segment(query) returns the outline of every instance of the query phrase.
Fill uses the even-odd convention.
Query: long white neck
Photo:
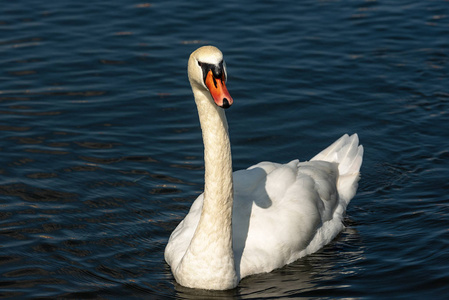
[[[190,244],[175,273],[175,277],[181,285],[195,288],[218,289],[227,289],[235,287],[238,281],[235,269],[232,247],[232,213],[233,197],[232,164],[230,144],[227,121],[223,109],[216,106],[206,91],[198,90],[194,86],[193,90],[200,120],[204,144],[205,180],[204,201],[199,223]]]

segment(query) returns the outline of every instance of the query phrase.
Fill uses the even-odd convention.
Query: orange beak
[[[221,78],[215,78],[211,69],[207,74],[205,81],[205,83],[208,88],[213,99],[217,106],[224,108],[228,108],[233,104],[233,100],[228,91],[225,84],[225,75],[223,74]]]

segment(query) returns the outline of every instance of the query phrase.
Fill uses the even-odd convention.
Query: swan
[[[272,271],[318,250],[331,241],[343,228],[342,221],[346,207],[356,193],[364,147],[360,145],[357,134],[350,136],[346,134],[307,162],[292,161],[286,164],[262,162],[243,170],[233,172],[227,120],[224,110],[234,103],[226,86],[227,72],[222,52],[214,46],[203,46],[192,53],[188,62],[188,75],[196,104],[202,131],[204,147],[205,179],[204,192],[194,201],[189,212],[171,234],[165,250],[165,260],[170,266],[175,280],[184,287],[212,290],[225,290],[235,288],[241,279],[249,275]]]

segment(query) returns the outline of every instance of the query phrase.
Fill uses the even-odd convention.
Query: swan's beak
[[[233,100],[228,91],[225,84],[225,75],[223,74],[221,78],[216,78],[213,73],[211,69],[207,74],[205,81],[206,86],[208,87],[209,91],[215,102],[217,106],[224,108],[228,108],[233,104]]]

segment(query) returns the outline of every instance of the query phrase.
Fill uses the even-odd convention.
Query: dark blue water
[[[84,298],[277,299],[281,298],[444,299],[449,293],[449,60],[449,1],[261,1],[257,2],[157,1],[34,1],[2,2],[0,25],[0,298]],[[345,132],[357,132],[366,150],[359,190],[347,210],[346,229],[326,248],[277,271],[245,278],[235,290],[224,292],[204,292],[186,289],[176,284],[162,256],[168,237],[203,188],[202,142],[197,116],[186,73],[188,55],[200,45],[214,44],[224,52],[228,68],[228,88],[235,101],[228,113],[235,169],[241,169],[263,160],[287,162],[295,158],[306,161]]]

